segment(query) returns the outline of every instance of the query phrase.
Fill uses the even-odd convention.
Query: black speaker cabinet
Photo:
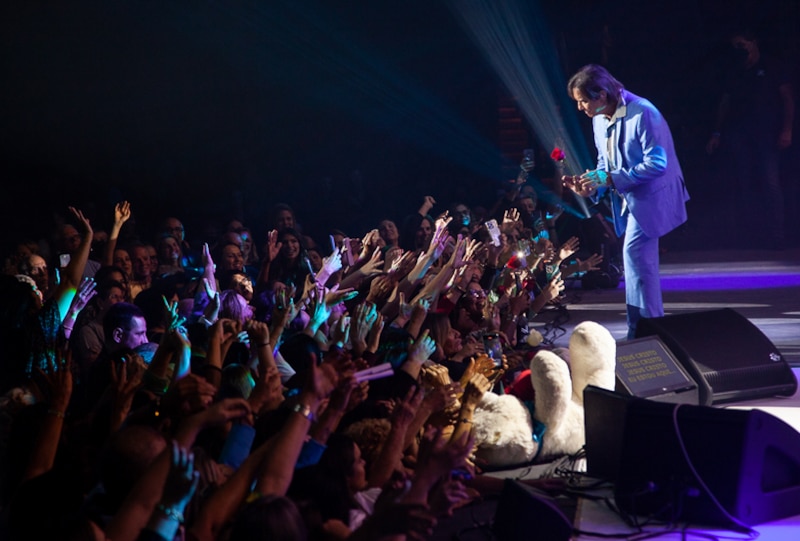
[[[753,399],[778,395],[792,396],[797,388],[797,381],[790,367],[773,344],[759,329],[740,314],[730,309],[715,310],[641,319],[637,325],[636,338],[657,335],[675,356],[698,385],[700,405],[705,405]]]
[[[619,508],[632,515],[737,529],[800,514],[800,433],[779,419],[760,410],[731,410],[702,406],[670,404],[618,395],[625,404],[624,438],[618,448],[621,454],[614,496]],[[587,448],[587,467],[590,459]]]

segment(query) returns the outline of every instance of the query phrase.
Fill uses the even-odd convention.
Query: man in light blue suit
[[[687,218],[686,202],[689,198],[669,127],[661,114],[651,102],[630,92],[603,67],[596,65],[586,65],[569,80],[568,92],[580,110],[592,119],[595,145],[598,153],[597,168],[580,176],[564,178],[564,184],[579,195],[597,200],[607,195],[610,197],[615,229],[618,236],[625,235],[623,248],[628,328],[628,338],[635,337],[636,324],[640,318],[660,317],[664,315],[659,275],[659,238],[685,222]]]

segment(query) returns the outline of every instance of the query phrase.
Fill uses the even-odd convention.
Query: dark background
[[[2,94],[0,102],[0,162],[3,250],[15,239],[47,237],[69,203],[84,208],[98,228],[108,226],[115,201],[130,199],[142,234],[164,215],[176,215],[186,222],[189,239],[208,221],[238,216],[262,234],[269,206],[282,200],[296,207],[299,219],[318,239],[332,225],[360,235],[386,216],[398,220],[415,209],[426,193],[444,203],[459,199],[488,205],[507,172],[498,151],[496,163],[455,158],[454,153],[466,154],[451,133],[478,133],[489,147],[497,142],[498,106],[507,92],[444,4],[435,0],[318,2],[308,1],[47,1],[5,2],[0,15]],[[695,235],[707,230],[717,191],[726,185],[717,173],[719,158],[704,155],[726,56],[725,34],[731,26],[744,19],[761,35],[761,49],[797,64],[800,8],[795,0],[640,1],[543,0],[540,13],[551,30],[552,51],[567,76],[586,62],[603,63],[631,90],[652,100],[670,122],[692,197],[688,230]],[[431,111],[452,113],[459,123],[450,131],[437,132],[437,123],[425,123]],[[393,101],[384,94],[387,81],[415,99]],[[785,153],[787,182],[791,182],[797,152]],[[587,138],[590,125],[581,119]],[[373,79],[364,78],[364,65]]]

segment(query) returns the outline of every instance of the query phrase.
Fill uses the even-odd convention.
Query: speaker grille
[[[704,371],[703,375],[715,393],[732,391],[742,389],[760,388],[764,389],[774,387],[776,383],[785,381],[787,370],[787,366],[783,364],[774,364],[730,369],[723,372],[717,371]]]

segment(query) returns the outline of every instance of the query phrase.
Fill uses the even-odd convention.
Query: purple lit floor
[[[691,251],[669,252],[662,254],[661,263],[662,286],[666,314],[676,314],[730,307],[745,317],[763,332],[792,366],[800,366],[800,249],[779,252],[769,251]],[[567,332],[551,334],[556,345],[566,346],[571,329],[583,320],[594,320],[606,326],[618,340],[626,336],[624,283],[616,289],[583,290],[579,283],[571,283],[567,290],[567,313],[569,320],[560,326]],[[535,326],[541,329],[545,315],[538,317]]]
[[[739,251],[677,251],[664,253],[660,262],[666,314],[673,314],[731,308],[750,320],[778,349],[787,361],[795,366],[794,373],[800,376],[800,249],[781,252]],[[605,325],[617,339],[624,339],[626,334],[624,283],[616,289],[583,290],[580,283],[572,283],[566,292],[567,298],[566,322],[548,333],[557,346],[567,346],[573,327],[582,321],[593,320]],[[489,527],[493,519],[497,502],[488,500],[484,503],[469,506],[457,512],[453,519],[441,521],[432,539],[437,541],[453,539],[455,534],[464,541],[490,538]],[[626,526],[604,505],[585,499],[576,518],[576,526],[589,531],[611,533],[626,531]],[[746,403],[745,408],[758,407],[781,419],[800,431],[800,390],[791,398],[768,398]],[[766,541],[781,541],[800,538],[800,515],[756,526],[761,538]],[[555,464],[544,464],[490,473],[494,477],[527,478],[552,477]],[[737,538],[731,532],[712,532],[705,530],[692,538],[715,533],[721,538]],[[546,330],[547,314],[541,314],[534,323],[535,328]],[[679,532],[652,537],[667,540],[680,539]],[[598,539],[590,536],[577,536],[581,540]]]

